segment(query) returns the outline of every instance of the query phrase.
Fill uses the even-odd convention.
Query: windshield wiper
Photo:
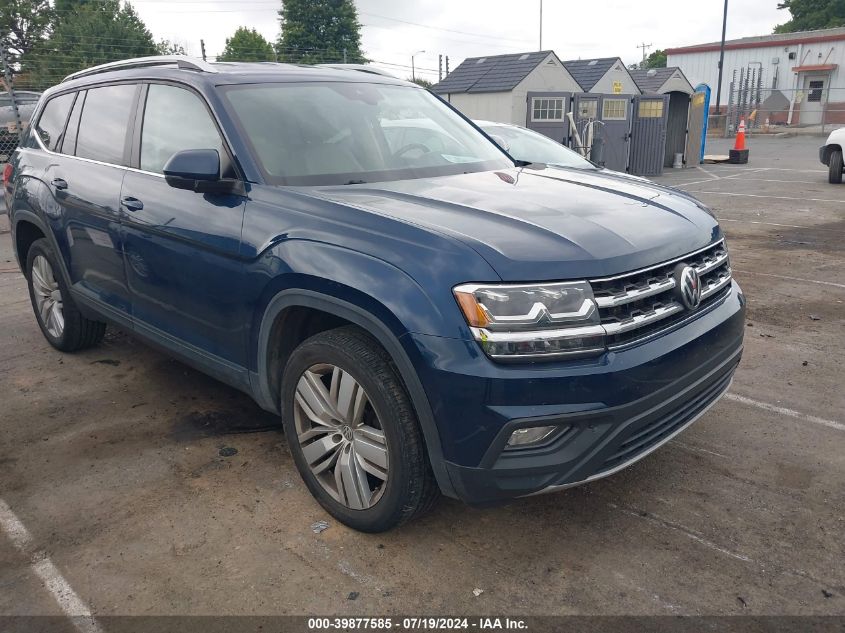
[[[357,179],[353,179],[344,183],[344,186],[345,185],[367,184],[365,180]]]

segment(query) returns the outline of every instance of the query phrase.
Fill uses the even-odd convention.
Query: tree
[[[161,38],[157,44],[156,43],[157,54],[162,55],[187,55],[186,51],[183,45],[169,40],[165,38]]]
[[[408,78],[406,80],[414,83],[427,89],[432,88],[433,82],[420,77],[415,78]]]
[[[10,61],[14,64],[19,63],[20,58],[32,50],[49,31],[54,19],[54,12],[48,0],[4,0],[0,5],[0,45],[8,50]]]
[[[239,27],[231,38],[227,38],[223,53],[217,57],[217,61],[275,61],[276,57],[272,46],[263,36],[254,29],[249,29],[245,27]]]
[[[667,67],[667,56],[664,50],[658,49],[648,55],[648,57],[642,62],[632,64],[628,67],[634,70],[640,69],[663,68]]]
[[[62,14],[49,38],[38,43],[22,60],[22,66],[34,88],[44,88],[56,83],[69,73],[96,65],[128,58],[158,54],[158,50],[150,32],[128,2],[122,8],[119,0],[99,0],[95,2],[80,3],[66,13]]]
[[[279,11],[281,31],[276,47],[280,60],[302,63],[336,62],[365,63],[361,47],[360,24],[355,6],[352,0],[283,0],[281,10]]]
[[[785,23],[775,27],[774,33],[787,33],[792,32],[840,27],[845,26],[845,0],[784,0],[776,8],[781,9],[787,9],[791,15],[791,19]]]

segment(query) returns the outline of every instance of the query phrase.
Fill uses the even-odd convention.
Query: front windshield
[[[492,136],[500,137],[506,144],[508,153],[514,158],[521,161],[582,169],[597,169],[594,165],[572,150],[541,134],[524,128],[498,125],[482,125],[483,130]]]
[[[354,184],[446,175],[506,168],[514,166],[499,149],[448,107],[427,91],[412,86],[343,82],[232,85],[223,90],[268,180],[274,184],[303,185]]]

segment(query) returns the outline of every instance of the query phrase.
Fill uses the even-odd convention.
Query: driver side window
[[[155,173],[162,173],[166,163],[176,152],[193,149],[216,149],[220,155],[221,163],[225,164],[225,154],[221,137],[203,101],[189,90],[169,85],[150,84],[147,94],[141,138],[140,157],[140,169]]]

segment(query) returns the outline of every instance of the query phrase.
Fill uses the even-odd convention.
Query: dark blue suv
[[[185,58],[145,58],[84,70],[44,93],[26,137],[3,175],[17,257],[28,281],[36,319],[50,344],[66,353],[98,344],[108,323],[123,328],[253,397],[263,408],[280,414],[291,452],[310,491],[333,516],[362,531],[386,530],[426,510],[440,493],[473,503],[486,503],[573,486],[614,473],[661,446],[706,411],[727,390],[743,349],[744,297],[733,280],[725,241],[715,217],[696,200],[671,189],[582,168],[557,168],[514,160],[467,119],[431,93],[395,78],[357,70],[269,64],[210,64]]]

